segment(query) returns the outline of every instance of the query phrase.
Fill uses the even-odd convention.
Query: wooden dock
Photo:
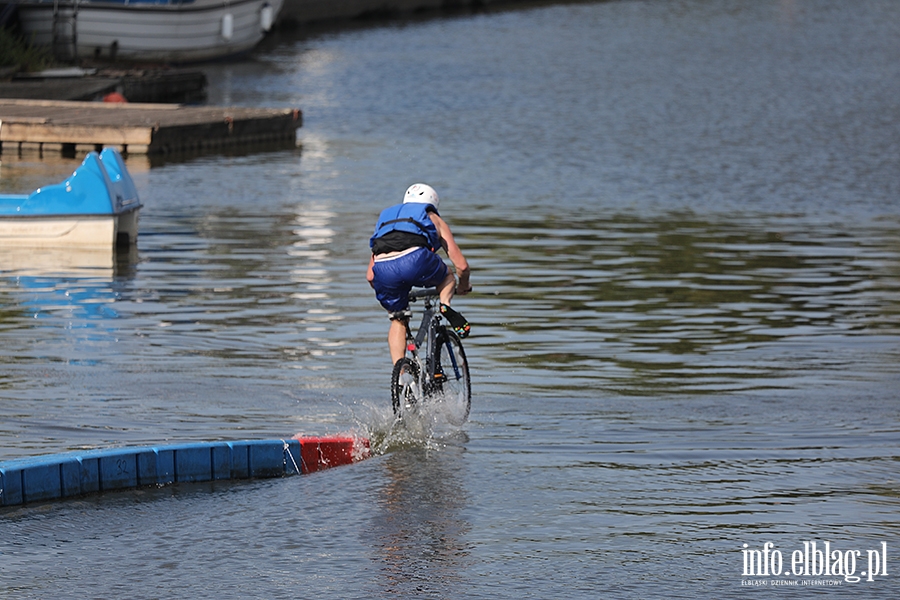
[[[209,152],[258,145],[293,147],[296,143],[296,131],[302,124],[302,112],[298,109],[234,108],[186,106],[174,104],[81,102],[41,100],[0,99],[0,152],[21,154],[25,152],[52,153],[73,156],[112,145],[124,154],[161,155],[179,153]]]

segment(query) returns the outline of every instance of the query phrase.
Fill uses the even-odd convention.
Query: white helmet
[[[409,187],[405,193],[403,203],[423,203],[432,205],[437,211],[440,201],[438,195],[433,188],[426,184],[420,183],[416,183]]]

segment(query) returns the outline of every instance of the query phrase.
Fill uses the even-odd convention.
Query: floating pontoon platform
[[[30,151],[44,153],[52,152],[73,155],[99,150],[106,145],[114,147],[124,154],[161,154],[212,151],[264,144],[292,147],[296,146],[296,130],[303,125],[300,109],[183,106],[178,104],[90,102],[0,99],[0,148],[3,154]]]
[[[283,440],[257,440],[222,442],[204,442],[154,447],[120,448],[67,453],[19,459],[0,463],[0,507],[79,496],[99,492],[189,482],[278,477],[310,473],[335,466],[350,464],[368,458],[370,454],[368,439],[350,436],[300,437]]]

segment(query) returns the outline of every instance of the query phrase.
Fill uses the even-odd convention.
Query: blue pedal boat
[[[135,244],[138,233],[138,213],[142,206],[132,179],[119,152],[110,146],[99,153],[91,152],[69,178],[61,183],[40,188],[27,195],[0,194],[0,248],[57,248],[62,247],[93,248],[113,248],[117,245]]]

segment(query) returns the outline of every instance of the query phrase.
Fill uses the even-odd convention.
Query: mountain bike
[[[423,299],[424,307],[421,323],[415,335],[411,331],[409,318],[405,319],[407,343],[406,356],[397,361],[392,372],[391,393],[394,413],[401,418],[407,412],[419,409],[425,404],[431,404],[453,425],[461,425],[467,420],[471,406],[471,387],[467,360],[460,338],[453,329],[442,323],[437,290],[432,288],[411,291],[409,295],[410,303]]]

